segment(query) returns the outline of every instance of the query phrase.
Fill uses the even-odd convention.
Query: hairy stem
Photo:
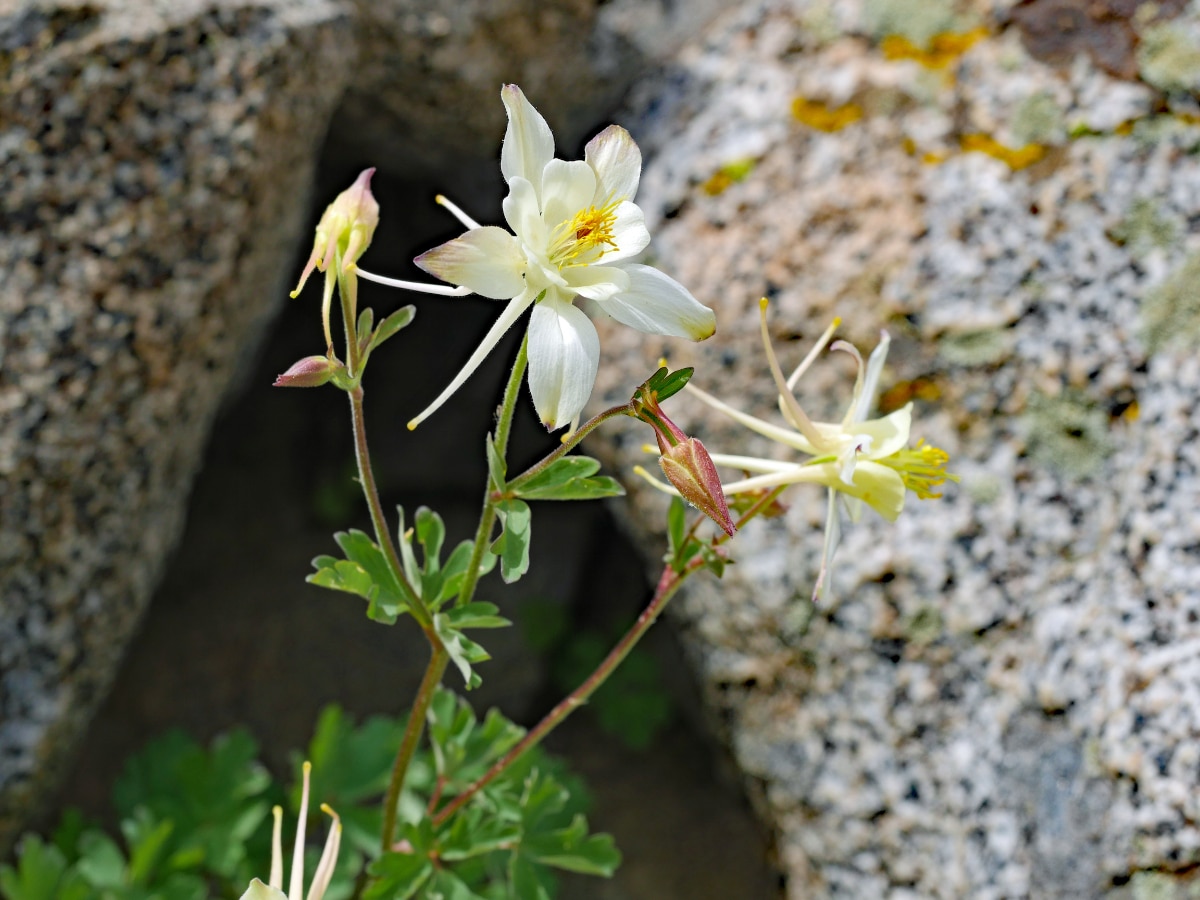
[[[381,832],[381,849],[385,853],[391,848],[394,838],[399,800],[408,769],[422,734],[428,709],[440,684],[449,660],[449,655],[439,640],[433,651],[412,706],[408,721],[394,762],[383,809],[383,826]]]

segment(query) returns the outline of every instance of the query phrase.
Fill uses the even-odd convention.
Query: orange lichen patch
[[[909,381],[900,382],[881,394],[878,404],[880,413],[885,415],[902,407],[910,401],[917,400],[928,402],[935,402],[943,395],[940,387],[932,378],[918,377]]]
[[[712,176],[703,183],[701,187],[706,194],[713,196],[721,194],[733,184],[742,181],[752,172],[756,165],[756,159],[744,159],[725,164]]]
[[[989,34],[988,29],[984,27],[978,27],[969,31],[960,33],[948,32],[934,35],[930,40],[927,48],[919,47],[907,38],[900,35],[889,35],[884,37],[880,44],[880,49],[887,60],[914,60],[927,68],[937,70],[945,69],[965,53],[969,48]]]
[[[797,95],[792,102],[792,115],[801,123],[817,130],[828,132],[835,132],[840,130],[863,117],[863,111],[858,105],[851,103],[838,107],[832,108],[823,103]]]
[[[1023,169],[1041,160],[1047,152],[1047,148],[1039,144],[1028,144],[1020,148],[1009,148],[988,135],[975,133],[962,136],[960,146],[963,152],[981,152],[1001,160],[1014,170]]]

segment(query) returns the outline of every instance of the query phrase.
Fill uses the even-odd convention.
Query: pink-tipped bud
[[[295,363],[284,373],[278,376],[272,386],[291,387],[316,387],[328,383],[344,368],[341,363],[323,356],[311,356],[302,359]]]
[[[379,206],[370,189],[370,181],[376,169],[371,168],[363,171],[349,188],[339,194],[326,209],[317,226],[312,251],[303,271],[298,286],[291,296],[296,297],[314,270],[327,271],[340,251],[343,271],[350,271],[370,244],[379,220]]]
[[[728,535],[733,536],[736,528],[729,511],[721,482],[714,463],[702,443],[697,438],[686,438],[680,442],[663,449],[660,462],[664,474],[683,498],[719,525]]]

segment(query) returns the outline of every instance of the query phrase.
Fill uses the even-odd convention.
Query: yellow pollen
[[[887,458],[876,461],[894,469],[899,473],[906,488],[916,494],[919,499],[934,499],[942,497],[941,493],[935,493],[933,489],[948,481],[959,482],[959,476],[947,473],[944,468],[949,460],[948,454],[939,448],[921,442],[915,448],[901,450]]]
[[[617,249],[614,233],[616,201],[611,201],[600,207],[592,206],[580,211],[571,219],[560,224],[555,230],[551,242],[550,259],[560,266],[594,261],[582,259],[594,249],[600,248],[600,255],[606,252],[604,248]]]

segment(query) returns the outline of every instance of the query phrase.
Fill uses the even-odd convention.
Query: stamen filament
[[[764,297],[760,301],[760,329],[770,368],[786,410],[798,430],[816,447],[820,447],[824,444],[822,437],[811,421],[799,406],[787,385],[772,347],[767,327],[766,311],[769,301]]]
[[[467,379],[482,362],[507,331],[533,302],[538,296],[527,291],[511,300],[483,339],[480,344],[452,381],[425,410],[407,423],[408,430],[414,430],[422,422],[436,411]]]
[[[435,202],[439,205],[445,208],[453,215],[469,230],[474,230],[483,226],[468,215],[458,206],[443,195],[439,194],[435,198]]]
[[[473,293],[468,287],[454,287],[449,285],[429,284],[408,281],[375,274],[358,267],[356,271],[358,275],[370,281],[392,287],[443,296],[465,296]]]

